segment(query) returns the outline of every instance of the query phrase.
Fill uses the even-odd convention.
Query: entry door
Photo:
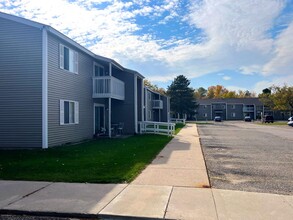
[[[100,133],[102,133],[105,128],[105,107],[103,106],[95,106],[95,134]]]

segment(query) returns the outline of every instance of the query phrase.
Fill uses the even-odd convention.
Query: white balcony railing
[[[120,100],[124,100],[125,98],[125,86],[124,82],[112,76],[102,76],[100,77],[94,77],[93,80],[93,98],[112,98]]]
[[[163,109],[163,101],[161,100],[153,100],[153,109]]]
[[[159,134],[164,135],[173,136],[175,133],[175,123],[159,122],[149,121],[145,121],[143,122],[139,122],[139,128],[140,134],[147,133]]]

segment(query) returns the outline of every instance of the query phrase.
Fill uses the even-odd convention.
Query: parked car
[[[266,123],[273,123],[274,121],[274,120],[273,116],[269,115],[265,115],[263,118],[263,122]]]
[[[221,122],[222,120],[220,116],[216,116],[214,119],[215,122]]]
[[[288,120],[289,122],[287,124],[292,127],[293,127],[293,116],[291,116]]]
[[[251,122],[252,120],[250,116],[245,116],[244,119],[245,122]]]

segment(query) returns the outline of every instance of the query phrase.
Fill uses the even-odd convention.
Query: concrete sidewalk
[[[206,188],[209,184],[204,161],[200,146],[196,125],[188,124],[162,151],[150,165],[130,184],[92,184],[10,181],[0,181],[0,213],[17,213],[77,217],[84,218],[88,217],[110,219],[142,218],[161,219],[283,219],[292,219],[293,213],[293,196],[223,190]]]

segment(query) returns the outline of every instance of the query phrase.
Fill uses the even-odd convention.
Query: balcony
[[[163,101],[161,100],[153,100],[153,109],[163,109]]]
[[[120,100],[124,100],[125,98],[125,86],[124,82],[112,76],[102,76],[100,77],[94,77],[93,80],[93,98],[112,98]]]

